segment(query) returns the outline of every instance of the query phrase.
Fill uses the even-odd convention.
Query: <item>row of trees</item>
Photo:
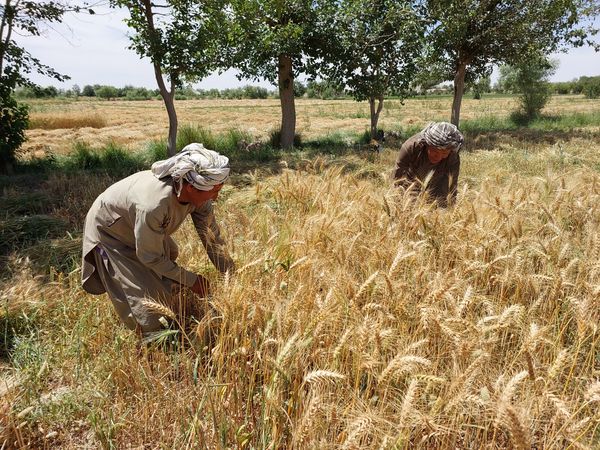
[[[161,98],[159,90],[132,86],[116,87],[108,85],[85,85],[82,90],[76,83],[69,89],[60,89],[53,86],[42,87],[38,85],[18,87],[14,93],[16,99],[40,99],[61,97],[65,98],[94,97],[105,99],[147,100]],[[247,85],[242,87],[221,89],[195,89],[190,84],[177,91],[175,98],[179,100],[198,99],[255,99],[278,98],[278,91],[270,90],[260,86]],[[346,94],[344,90],[327,82],[308,81],[306,84],[296,80],[294,84],[294,97],[301,97],[326,99],[345,98]]]
[[[209,0],[202,2],[187,0],[113,0],[113,5],[128,8],[130,15],[128,24],[133,31],[131,48],[152,60],[156,77],[170,119],[169,152],[175,151],[177,120],[173,99],[176,91],[186,79],[197,81],[213,71],[234,67],[246,78],[265,78],[277,84],[281,105],[281,145],[285,148],[293,145],[296,119],[294,97],[294,79],[300,74],[313,78],[321,77],[346,90],[357,100],[368,100],[371,112],[371,134],[375,136],[385,94],[406,95],[412,83],[421,78],[452,80],[454,91],[451,121],[458,125],[465,84],[489,74],[493,64],[516,64],[568,45],[583,45],[590,31],[579,24],[598,13],[598,6],[594,0],[252,0]]]
[[[32,86],[18,87],[14,93],[16,99],[26,99],[94,97],[105,99],[143,100],[156,99],[161,99],[159,90],[130,86],[118,87],[102,85],[86,85],[82,88],[75,84],[69,89],[62,89],[51,86]],[[175,98],[179,100],[206,99],[255,99],[278,98],[278,92],[274,90],[269,90],[263,87],[249,85],[237,88],[215,89],[196,89],[189,85],[177,91]],[[497,82],[493,86],[489,76],[482,77],[465,85],[465,93],[472,93],[473,97],[477,99],[481,98],[483,94],[495,93],[500,94],[521,94],[523,89],[512,82],[512,74],[516,68],[512,66],[501,66],[501,74]],[[554,95],[582,94],[589,98],[597,98],[600,94],[600,76],[589,77],[583,76],[567,82],[546,82],[549,92]],[[324,81],[309,81],[305,84],[295,79],[294,84],[294,96],[315,99],[339,99],[348,97],[344,89]],[[451,94],[453,90],[452,83],[440,83],[428,88],[421,86],[412,86],[411,90],[405,93],[405,96],[412,97],[429,94]],[[550,73],[544,73],[542,78],[547,78]]]
[[[169,119],[168,149],[171,154],[175,151],[177,117],[174,101],[176,93],[188,83],[199,81],[212,72],[236,68],[242,77],[253,79],[264,78],[277,85],[281,106],[281,144],[284,149],[293,145],[296,121],[294,90],[296,77],[301,74],[310,79],[325,79],[338,90],[345,90],[357,100],[368,100],[371,111],[371,133],[375,137],[385,95],[407,96],[411,85],[425,85],[432,80],[452,80],[454,93],[450,120],[458,126],[462,98],[466,85],[489,74],[494,64],[515,64],[573,45],[583,45],[594,31],[584,26],[586,20],[597,15],[600,7],[594,0],[233,0],[110,0],[111,6],[127,8],[130,18],[126,21],[131,30],[131,48],[141,56],[151,59],[159,92],[164,101]],[[33,58],[12,40],[12,30],[38,35],[42,24],[60,21],[68,6],[60,1],[4,0],[0,30],[0,81],[5,93],[2,111],[16,85],[28,85],[27,72],[37,70],[59,79],[67,78]]]
[[[600,98],[600,76],[587,77],[586,75],[568,82],[556,82],[550,84],[553,93],[561,95],[562,94],[583,94],[588,98]]]
[[[108,85],[85,85],[82,90],[77,84],[70,89],[59,89],[53,86],[44,87],[36,86],[27,86],[17,88],[14,93],[16,98],[35,98],[39,99],[61,97],[71,98],[84,97],[95,97],[105,99],[147,100],[161,97],[158,89],[149,89],[142,87],[127,86],[121,87],[116,87]],[[216,89],[204,90],[196,90],[189,85],[177,91],[176,98],[180,99],[221,98],[228,99],[240,99],[244,98],[253,99],[267,98],[274,93],[260,86],[249,86],[220,90]]]

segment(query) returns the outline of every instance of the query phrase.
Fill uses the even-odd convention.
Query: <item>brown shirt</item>
[[[399,152],[392,175],[394,184],[408,188],[412,188],[416,193],[421,192],[424,184],[429,176],[431,177],[427,183],[426,192],[442,207],[447,206],[449,194],[451,203],[456,199],[458,178],[460,167],[460,158],[458,152],[451,152],[449,156],[436,164],[430,163],[427,153],[427,146],[419,133],[405,141]]]

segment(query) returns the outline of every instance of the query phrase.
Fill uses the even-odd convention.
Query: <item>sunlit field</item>
[[[380,155],[352,144],[346,149],[328,147],[327,135],[361,135],[368,125],[368,105],[348,101],[297,100],[299,132],[316,146],[278,154],[277,160],[231,162],[236,172],[217,203],[217,217],[237,265],[237,272],[218,279],[189,221],[174,236],[180,246],[179,264],[211,277],[214,289],[203,316],[183,330],[174,329],[148,344],[120,325],[107,296],[91,296],[80,290],[79,255],[82,220],[96,195],[123,175],[109,170],[66,170],[2,178],[0,311],[0,448],[421,449],[599,449],[600,440],[600,123],[585,119],[600,113],[600,102],[569,96],[554,98],[546,110],[549,122],[527,128],[503,127],[516,102],[514,98],[465,99],[463,111],[467,142],[461,157],[458,203],[449,209],[437,209],[390,186],[387,178],[400,142],[389,139]],[[164,139],[167,119],[160,102],[33,101],[31,117],[39,126],[28,131],[27,156],[68,155],[77,139],[98,148],[112,141],[136,153],[151,139]],[[200,125],[217,133],[238,128],[264,141],[280,119],[277,100],[245,101],[179,101],[180,122]],[[449,97],[386,102],[381,127],[401,133],[424,126],[429,120],[448,120]],[[566,124],[559,117],[581,117]]]
[[[165,138],[168,127],[168,120],[162,101],[120,101],[91,100],[84,98],[77,100],[52,100],[30,101],[32,128],[27,133],[29,140],[22,146],[25,153],[40,156],[48,153],[63,154],[71,151],[74,141],[81,140],[97,145],[112,141],[135,148],[148,140]],[[176,102],[180,124],[198,124],[217,132],[235,128],[244,130],[258,139],[262,139],[279,126],[281,113],[278,99],[263,100],[189,100]],[[297,130],[304,139],[318,138],[331,133],[359,133],[369,128],[369,105],[365,102],[358,103],[352,100],[321,100],[297,99]],[[403,104],[398,100],[387,100],[380,119],[380,126],[385,130],[395,130],[422,125],[430,121],[449,120],[451,98],[447,96],[435,96],[423,99],[406,99]],[[493,98],[484,96],[481,100],[473,100],[466,94],[461,115],[463,121],[505,119],[518,107],[514,97]],[[596,114],[596,131],[600,126],[600,101],[586,99],[582,96],[555,96],[545,110],[546,115],[554,116],[561,114]]]

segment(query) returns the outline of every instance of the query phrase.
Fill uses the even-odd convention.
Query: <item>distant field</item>
[[[41,156],[48,152],[64,154],[71,150],[74,141],[81,140],[100,146],[110,140],[134,148],[149,140],[165,139],[168,127],[168,120],[162,101],[107,101],[80,99],[31,101],[31,129],[27,133],[28,140],[22,148],[25,153]],[[277,99],[262,100],[196,100],[180,101],[176,103],[180,125],[191,123],[203,126],[216,132],[237,128],[248,131],[258,139],[264,139],[280,122],[280,105]],[[366,102],[359,103],[352,100],[319,100],[297,99],[296,103],[297,111],[297,129],[305,140],[318,138],[333,132],[361,134],[369,126],[369,108]],[[407,99],[403,106],[399,100],[387,100],[380,119],[380,127],[387,130],[396,130],[425,124],[429,121],[449,120],[451,101],[450,96],[438,96],[429,98]],[[469,121],[496,118],[506,119],[511,112],[517,108],[517,100],[511,97],[484,97],[481,101],[465,96],[460,120]],[[600,101],[586,99],[581,96],[554,96],[544,112],[549,115],[588,113],[600,114]]]

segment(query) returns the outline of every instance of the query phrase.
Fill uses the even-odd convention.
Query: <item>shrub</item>
[[[81,95],[83,96],[90,97],[95,97],[96,95],[94,88],[90,85],[85,85],[83,88]]]
[[[182,148],[191,143],[201,143],[208,149],[216,150],[216,141],[215,137],[211,131],[202,127],[190,124],[180,127],[177,136],[177,142],[176,147],[179,152]]]
[[[65,165],[68,168],[85,170],[92,169],[96,169],[100,167],[101,161],[99,155],[93,151],[89,145],[85,142],[77,141],[74,145],[74,150],[67,158]]]
[[[237,151],[242,143],[250,144],[253,140],[253,136],[248,132],[237,129],[228,129],[225,133],[218,135],[216,142],[216,150],[220,152],[232,154],[230,153]]]
[[[141,169],[143,165],[141,159],[128,151],[114,142],[110,141],[106,146],[99,154],[100,164],[103,169],[120,172],[124,171],[127,172],[134,172]]]
[[[591,99],[595,99],[600,97],[600,77],[585,77],[587,78],[583,83],[582,92],[586,98]]]
[[[187,145],[191,143],[201,143],[207,148],[224,154],[231,155],[238,151],[243,143],[249,144],[253,141],[253,137],[250,133],[237,129],[230,129],[223,133],[215,134],[212,131],[202,127],[190,124],[182,126],[178,132],[177,141],[177,149],[180,150]]]
[[[28,106],[20,104],[11,96],[9,91],[1,88],[0,93],[1,110],[0,108],[0,173],[7,173],[12,171],[12,167],[16,159],[16,153],[26,138],[25,131],[28,126]]]
[[[547,103],[551,95],[550,85],[547,81],[548,77],[553,74],[556,69],[557,63],[551,61],[544,55],[535,55],[514,66],[503,66],[500,70],[501,73],[499,83],[505,90],[520,93],[520,110],[512,115],[516,124],[524,124],[540,116],[541,111]]]
[[[243,97],[250,99],[266,99],[268,96],[268,89],[261,87],[248,85],[243,88]]]
[[[101,87],[95,90],[96,96],[110,100],[110,99],[118,97],[118,89],[112,86],[101,86]]]
[[[151,165],[153,162],[166,159],[168,157],[167,152],[167,146],[165,141],[157,140],[146,143],[146,147],[143,152],[143,157],[145,160],[147,165]]]

